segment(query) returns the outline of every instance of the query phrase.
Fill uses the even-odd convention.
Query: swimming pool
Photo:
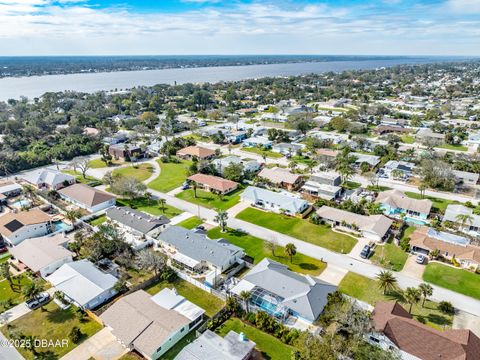
[[[67,224],[62,221],[54,221],[53,224],[53,230],[54,232],[67,231],[71,229],[71,226]]]
[[[419,225],[423,225],[427,224],[427,222],[416,218],[406,217],[408,216],[404,217],[404,220],[408,223]]]
[[[21,199],[12,203],[12,206],[19,209],[25,207],[29,207],[31,203],[29,200],[25,199]]]

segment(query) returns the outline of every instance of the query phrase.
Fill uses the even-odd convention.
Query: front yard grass
[[[105,214],[102,214],[102,215],[96,218],[91,220],[92,221],[88,221],[89,224],[93,226],[97,226],[102,224],[103,223],[108,220]]]
[[[231,329],[239,334],[243,332],[247,337],[250,340],[256,343],[256,348],[261,352],[264,359],[281,360],[290,360],[292,357],[293,347],[285,344],[273,336],[243,322],[237,318],[231,318],[216,329],[216,333],[223,337],[225,337]]]
[[[203,223],[203,220],[196,216],[193,216],[177,224],[177,226],[179,226],[183,227],[187,229],[193,229]]]
[[[275,250],[275,255],[273,255],[271,251],[267,246],[267,241],[261,239],[253,236],[230,228],[226,233],[222,233],[220,228],[216,227],[208,231],[208,236],[212,239],[224,238],[233,244],[244,249],[246,254],[254,259],[254,264],[256,264],[266,257],[270,258],[276,261],[286,265],[293,271],[314,276],[320,275],[328,264],[300,253],[297,253],[293,258],[292,264],[289,257],[285,253],[285,248],[281,246],[277,246]]]
[[[139,181],[144,181],[148,179],[153,173],[153,165],[146,163],[141,164],[135,164],[131,166],[119,168],[113,171],[113,175],[118,175],[137,179]]]
[[[348,190],[353,190],[358,188],[361,187],[361,184],[356,182],[351,181],[347,181],[342,184],[342,187]]]
[[[436,147],[439,148],[450,150],[463,151],[467,151],[468,149],[469,148],[465,146],[460,144],[452,145],[454,144],[444,144]]]
[[[396,290],[386,295],[380,289],[377,281],[352,272],[348,272],[339,284],[338,291],[374,306],[377,301],[385,301],[396,300],[408,311],[411,306],[404,301],[401,289]],[[451,327],[453,320],[453,315],[447,315],[438,310],[438,304],[432,301],[427,300],[423,307],[421,302],[412,306],[412,316],[417,320],[427,325],[440,330]]]
[[[412,144],[416,142],[414,141],[416,141],[414,136],[410,135],[405,135],[401,136],[401,141],[406,144]]]
[[[2,307],[2,312],[26,300],[22,292],[23,288],[28,284],[32,283],[32,280],[26,273],[13,277],[12,276],[13,290],[9,283],[6,279],[0,281],[0,302],[6,302]]]
[[[68,339],[68,346],[54,346],[43,348],[38,348],[37,351],[45,357],[43,358],[54,359],[59,358],[69,352],[78,345],[69,340],[68,336],[74,326],[78,327],[82,333],[81,342],[90,337],[101,329],[102,325],[85,316],[84,320],[79,320],[75,313],[75,307],[73,306],[66,310],[62,310],[53,301],[44,306],[44,311],[40,308],[29,313],[13,321],[7,326],[2,327],[1,330],[7,338],[11,338],[12,333],[20,333],[29,336],[33,336],[37,339],[44,339],[55,342],[56,340]],[[16,348],[26,359],[40,358],[24,348]]]
[[[191,161],[182,161],[179,163],[164,163],[158,160],[161,170],[159,176],[148,184],[148,187],[154,190],[166,193],[172,190],[181,186],[186,179],[187,175],[187,170],[192,163]]]
[[[377,245],[374,250],[374,253],[370,260],[375,264],[394,271],[401,271],[403,268],[409,255],[398,246],[389,242],[384,245]]]
[[[80,172],[72,170],[62,170],[62,172],[73,176],[75,177],[77,182],[85,184],[96,183],[98,183],[100,180],[94,177],[90,176],[87,175],[84,179],[83,175]]]
[[[224,302],[219,298],[199,288],[192,284],[177,277],[176,277],[171,282],[161,281],[144,289],[153,296],[166,287],[171,288],[175,287],[178,293],[193,303],[205,310],[206,314],[211,317],[223,308]]]
[[[89,161],[89,165],[91,169],[103,168],[112,167],[124,164],[124,162],[118,160],[112,159],[109,165],[107,167],[106,163],[99,158]]]
[[[426,196],[426,195],[422,197],[419,193],[411,192],[405,192],[405,196],[406,195],[411,198],[416,199],[427,199],[433,202],[432,206],[437,209],[443,213],[444,213],[446,209],[449,204],[461,204],[461,202],[433,197],[434,196]]]
[[[283,156],[282,154],[274,152],[270,150],[266,150],[256,147],[244,147],[243,146],[242,151],[244,151],[256,154],[261,156],[265,155],[268,158],[282,158]]]
[[[466,270],[454,268],[450,266],[432,262],[427,265],[423,276],[423,280],[459,293],[478,299],[480,299],[480,275]]]
[[[239,219],[273,230],[328,249],[334,251],[344,253],[349,253],[358,241],[350,236],[335,232],[328,225],[315,225],[307,220],[268,212],[252,208],[247,208],[235,216]]]
[[[177,198],[196,204],[212,209],[226,210],[232,207],[237,204],[240,200],[240,194],[243,190],[243,188],[238,188],[238,189],[222,197],[216,194],[209,192],[197,189],[196,192],[197,197],[195,197],[193,189],[188,189],[181,192],[176,195]]]
[[[137,199],[117,199],[117,206],[127,206],[137,210],[142,211],[154,216],[158,216],[163,215],[168,218],[172,218],[182,213],[182,211],[174,207],[167,204],[163,205],[164,211],[156,200],[148,198],[141,198]]]

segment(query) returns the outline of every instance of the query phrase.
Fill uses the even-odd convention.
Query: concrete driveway
[[[416,263],[416,256],[414,255],[409,255],[403,269],[402,269],[401,273],[408,276],[421,280],[422,280],[423,273],[425,270],[426,265],[424,265]]]
[[[334,265],[328,264],[326,269],[318,276],[318,279],[322,280],[334,285],[339,285],[339,284],[343,278],[348,272],[348,270]]]
[[[60,359],[65,360],[87,360],[91,358],[99,360],[114,360],[119,358],[124,354],[128,352],[129,350],[122,346],[117,340],[108,328],[104,328],[82,343],[77,347]]]
[[[454,317],[452,327],[454,329],[468,329],[480,337],[480,317],[471,314],[460,310],[458,310]]]

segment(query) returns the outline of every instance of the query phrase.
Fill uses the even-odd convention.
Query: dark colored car
[[[38,308],[44,305],[50,301],[50,295],[46,292],[42,292],[36,296],[31,299],[27,300],[26,303],[27,307],[33,310]]]
[[[370,257],[371,251],[371,247],[369,245],[365,245],[360,254],[361,258],[368,259],[369,255]]]

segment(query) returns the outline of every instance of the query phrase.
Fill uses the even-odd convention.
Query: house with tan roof
[[[301,175],[292,173],[287,169],[276,167],[272,168],[263,168],[258,175],[260,179],[264,180],[273,186],[283,188],[289,191],[297,190],[303,183],[303,178]]]
[[[441,331],[417,322],[404,308],[394,301],[388,302],[377,302],[372,315],[373,319],[374,331],[369,335],[368,340],[371,344],[381,347],[385,350],[394,349],[398,349],[400,355],[403,360],[437,360],[441,359],[458,360],[475,360],[479,358],[480,350],[480,339],[472,331],[465,329],[452,329]]]
[[[16,246],[12,247],[10,251],[14,259],[22,263],[35,273],[37,273],[43,278],[45,278],[66,263],[73,261],[74,254],[66,248],[68,238],[62,233],[51,236],[46,236],[27,239]]]
[[[121,298],[106,310],[100,317],[106,326],[111,329],[112,333],[122,345],[129,349],[137,351],[146,358],[155,360],[159,358],[202,322],[204,310],[177,294],[175,289],[166,288],[153,296],[142,290],[136,291]]]
[[[0,217],[0,233],[3,237],[10,245],[14,246],[19,244],[26,239],[47,235],[52,232],[52,224],[50,216],[38,208],[34,208],[29,210],[16,213],[10,212]]]
[[[447,259],[455,258],[463,267],[477,269],[480,263],[480,247],[471,245],[468,238],[433,229],[425,226],[416,229],[410,236],[410,246],[412,250],[417,253],[429,254],[432,250],[439,250],[441,255]]]
[[[62,189],[58,191],[59,195],[65,200],[92,213],[94,213],[106,209],[115,205],[116,201],[116,197],[106,192],[94,188],[84,184],[78,183]]]
[[[322,219],[333,226],[340,227],[349,230],[353,230],[360,233],[362,237],[379,242],[384,240],[388,234],[394,221],[383,215],[376,215],[366,216],[327,206],[323,206],[317,210],[316,214]]]
[[[198,146],[194,145],[196,146],[189,146],[179,150],[176,152],[176,156],[181,158],[190,160],[194,157],[195,157],[200,160],[204,160],[211,159],[215,156],[215,151],[210,149]]]
[[[425,223],[430,213],[432,206],[432,201],[425,199],[420,200],[411,198],[407,196],[401,191],[395,189],[393,190],[384,191],[379,193],[375,202],[380,203],[385,215],[398,218],[403,216],[406,221],[412,220],[416,222],[421,222]]]
[[[188,178],[189,181],[193,181],[197,187],[207,191],[222,194],[227,194],[237,189],[238,187],[238,183],[230,180],[224,179],[220,177],[198,173],[193,175]]]

